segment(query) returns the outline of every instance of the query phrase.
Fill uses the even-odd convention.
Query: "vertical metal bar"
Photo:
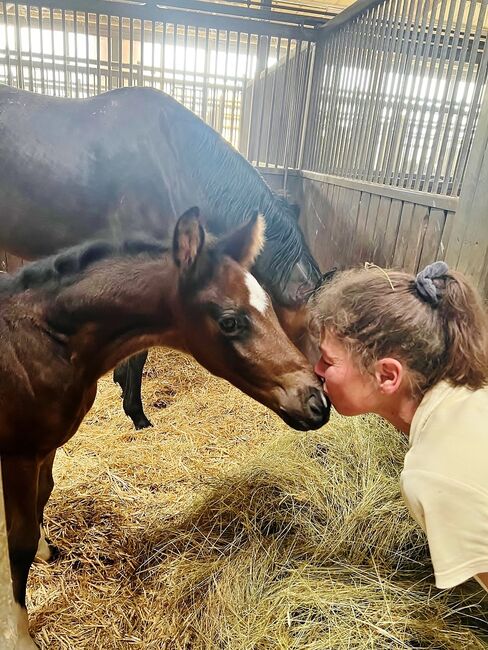
[[[7,69],[7,79],[8,85],[12,85],[11,63],[10,58],[10,51],[8,33],[8,14],[7,7],[6,3],[2,3],[2,6],[4,18],[4,23],[5,45],[5,50]]]
[[[308,75],[310,63],[311,45],[311,41],[302,41],[301,53],[301,57],[305,56],[305,59],[300,63],[299,72],[299,91],[296,100],[296,116],[295,141],[293,149],[294,158],[293,159],[293,167],[298,170],[298,162],[302,143],[303,129],[306,127],[304,111],[308,96],[307,85]]]
[[[24,88],[24,83],[22,61],[22,52],[21,35],[19,23],[19,9],[18,5],[14,5],[15,34],[16,45],[17,71],[17,86],[20,88]]]
[[[108,88],[110,91],[113,87],[112,70],[112,16],[108,14],[107,27],[107,60],[108,82]],[[119,72],[120,74],[122,51],[122,44],[120,41],[119,46]],[[120,29],[121,17],[119,17],[119,35],[120,33]]]
[[[76,89],[75,87],[76,94],[76,98],[80,97],[79,96],[79,82],[78,59],[78,22],[77,11],[73,11],[74,26],[74,30],[75,52],[75,73]]]
[[[334,73],[334,54],[336,43],[335,39],[333,39],[324,45],[323,56],[323,66],[318,110],[318,114],[316,126],[316,136],[314,146],[312,153],[313,165],[312,169],[322,172],[321,161],[325,137],[327,113],[331,97],[330,89],[332,84]]]
[[[172,95],[176,97],[176,69],[177,47],[177,35],[178,27],[177,23],[174,23],[173,28],[173,50],[174,54],[173,61],[173,84]]]
[[[454,174],[451,195],[455,196],[459,195],[462,182],[467,164],[476,122],[480,108],[482,95],[484,88],[484,81],[486,78],[488,66],[488,50],[487,41],[484,40],[481,57],[475,81],[476,85],[474,91],[462,144]],[[483,0],[483,9],[486,9],[486,0]],[[479,22],[483,25],[483,20]],[[472,58],[476,59],[475,54]]]
[[[397,184],[402,188],[404,180],[407,180],[406,168],[411,150],[412,136],[415,131],[415,126],[419,97],[422,81],[422,74],[425,70],[425,66],[429,56],[425,50],[428,46],[429,40],[433,32],[434,20],[430,20],[429,26],[427,26],[431,4],[430,0],[424,0],[424,6],[420,26],[417,30],[417,41],[412,53],[413,63],[409,71],[412,81],[410,90],[406,89],[405,97],[406,107],[406,117],[402,122],[399,140],[399,148],[396,165]],[[419,120],[417,127],[417,135],[421,137],[422,129],[422,124]],[[420,178],[420,169],[416,175]]]
[[[388,131],[382,160],[379,160],[378,169],[376,176],[377,182],[385,183],[391,174],[396,153],[397,135],[397,125],[398,119],[401,115],[403,103],[403,91],[406,81],[406,72],[410,57],[410,52],[413,39],[410,39],[410,35],[418,22],[418,18],[420,14],[421,4],[420,0],[418,0],[415,11],[415,2],[410,2],[403,32],[403,40],[398,39],[401,46],[401,52],[398,53],[398,65],[395,74],[399,80],[398,85],[392,92],[392,118],[389,122],[388,127]],[[395,93],[397,97],[396,107],[394,107],[394,99]],[[383,172],[380,171],[384,164]]]
[[[347,63],[347,71],[345,79],[345,93],[344,91],[345,103],[343,117],[344,124],[340,130],[337,146],[332,162],[332,173],[337,174],[339,170],[344,170],[345,164],[345,154],[347,150],[347,144],[351,141],[354,124],[353,116],[360,104],[361,100],[361,87],[359,83],[360,71],[361,69],[359,65],[362,53],[361,42],[361,38],[363,27],[363,22],[359,19],[355,19],[350,23],[349,30],[349,44],[347,50],[349,53],[349,59]],[[370,24],[374,25],[374,21],[370,21]],[[365,132],[362,137],[367,137]]]
[[[463,43],[459,58],[456,77],[453,86],[453,90],[446,122],[443,134],[438,162],[433,187],[437,192],[444,158],[449,153],[447,149],[449,139],[451,139],[451,150],[456,151],[457,139],[459,132],[459,128],[462,118],[462,102],[461,100],[459,110],[455,124],[453,129],[451,125],[454,117],[454,110],[456,103],[456,94],[463,76],[468,54],[468,49],[474,13],[477,3],[472,2],[469,11],[463,38]],[[486,5],[483,8],[483,16],[480,16],[478,22],[472,45],[472,58],[469,64],[466,81],[468,80],[472,71],[472,63],[476,57],[476,53],[480,39]],[[444,195],[447,191],[450,177],[450,170],[449,165],[446,165],[446,171],[440,192]],[[449,155],[446,162],[449,163]]]
[[[205,57],[204,64],[203,83],[202,106],[202,119],[207,123],[208,115],[208,85],[210,70],[209,40],[209,29],[205,27]]]
[[[129,17],[129,86],[133,86],[133,19]]]
[[[118,88],[125,86],[124,76],[123,45],[123,20],[121,15],[119,15],[117,25],[118,49]],[[112,53],[113,45],[113,35],[110,26],[109,41],[108,51],[110,58]],[[113,18],[109,15],[109,26],[111,24],[111,19]],[[110,71],[110,84],[112,84],[112,80],[111,76],[112,74]]]
[[[155,87],[155,57],[156,35],[156,22],[154,19],[151,23],[151,87]]]
[[[245,59],[244,78],[242,79],[241,86],[240,103],[238,106],[239,115],[238,126],[238,141],[243,144],[242,141],[241,129],[243,128],[244,124],[243,122],[245,113],[246,101],[247,82],[248,76],[248,67],[250,58],[249,53],[250,52],[251,36],[250,34],[246,34],[246,44]],[[242,151],[242,145],[238,148]]]
[[[289,79],[289,69],[291,42],[291,38],[287,39],[284,69],[283,86],[280,103],[280,111],[278,121],[278,132],[281,136],[283,130],[284,110],[287,87]],[[277,148],[276,163],[280,162],[282,153],[284,157],[284,143],[283,138],[280,137]]]
[[[161,58],[160,62],[161,68],[161,90],[164,91],[165,89],[164,83],[165,81],[165,62],[166,32],[166,22],[162,23],[161,47]]]
[[[228,58],[230,38],[230,33],[227,29],[225,32],[226,37],[225,58],[223,91],[222,96],[220,116],[219,127],[219,132],[224,136],[225,114],[226,110],[227,90],[228,64]]]
[[[62,14],[63,45],[64,71],[64,76],[65,90],[64,97],[72,97],[71,73],[68,69],[69,51],[69,44],[68,31],[66,19],[66,10],[62,9]]]
[[[269,112],[269,121],[267,141],[266,145],[265,154],[265,167],[268,167],[269,157],[269,151],[270,147],[273,124],[275,102],[276,86],[277,79],[279,72],[280,58],[281,40],[280,36],[277,41],[276,50],[276,64],[273,76],[272,88],[271,97],[271,102]],[[276,159],[274,165],[276,168]]]
[[[197,56],[199,40],[199,30],[198,26],[193,27],[194,45],[194,49],[193,72],[193,94],[192,109],[195,113],[197,109],[197,74],[198,58]]]
[[[452,73],[452,69],[456,58],[454,50],[452,50],[453,56],[447,58],[447,52],[452,30],[452,15],[457,3],[451,3],[448,21],[445,30],[444,43],[441,51],[440,60],[442,63],[442,71],[444,68],[444,61],[448,61],[446,79],[450,80]],[[443,119],[439,119],[433,138],[435,143],[432,147],[425,174],[426,179],[430,179],[434,171],[434,166],[439,166],[438,143],[443,127]],[[452,49],[459,40],[463,23],[464,12],[462,7],[458,7],[458,13],[452,39]],[[439,102],[439,117],[447,97],[448,88],[450,84],[446,83]],[[426,138],[428,133],[428,141],[430,141],[430,135],[432,130],[434,111],[433,109],[426,130]],[[423,170],[426,159],[426,152],[423,150],[418,168]],[[439,70],[434,87],[434,98],[437,92],[438,82],[441,77],[441,70]]]
[[[251,145],[252,124],[254,120],[255,92],[256,76],[256,70],[252,77],[253,81],[252,82],[251,91],[250,112],[248,126],[248,133],[246,151],[246,158],[250,161]],[[251,58],[252,57],[248,57],[248,61],[252,64]],[[249,33],[250,41],[253,35]],[[259,45],[259,36],[257,36],[257,42]]]
[[[217,91],[218,69],[218,61],[219,47],[220,33],[219,29],[216,29],[215,34],[215,59],[213,83],[212,98],[212,104],[211,119],[210,123],[213,128],[215,128],[215,119],[217,99]]]
[[[350,107],[355,103],[353,98],[355,94],[353,84],[353,72],[355,68],[356,57],[358,48],[357,45],[358,35],[360,28],[355,19],[351,23],[344,27],[345,38],[348,45],[344,52],[343,59],[343,85],[342,100],[339,101],[339,116],[335,126],[335,141],[331,155],[330,162],[330,173],[337,174],[337,171],[342,168],[342,153],[344,140],[347,140],[347,136],[349,125]],[[374,13],[370,22],[374,25]],[[362,137],[366,137],[365,133]]]
[[[89,51],[89,39],[88,28],[89,30],[88,21],[88,13],[84,11],[83,16],[85,36],[85,45],[86,53],[85,51],[86,59],[86,96],[90,96],[90,74]]]
[[[329,141],[329,137],[332,127],[332,115],[335,98],[337,97],[337,90],[338,78],[340,74],[338,59],[338,55],[340,42],[340,32],[331,35],[327,48],[329,60],[327,84],[323,91],[323,133],[319,145],[317,153],[317,170],[321,172],[326,172],[325,164],[326,150]]]
[[[50,7],[49,12],[49,21],[51,36],[52,61],[53,81],[53,95],[56,96],[56,64],[55,49],[54,26],[53,11]]]
[[[264,75],[262,87],[262,96],[260,116],[258,135],[257,147],[256,152],[256,162],[259,166],[260,159],[261,161],[260,154],[261,148],[262,132],[264,113],[264,109],[266,97],[268,74],[268,70],[269,56],[271,45],[271,36],[264,37],[267,39],[266,43],[265,66],[263,71]]]
[[[183,46],[183,79],[182,83],[183,83],[182,101],[186,106],[186,100],[185,96],[186,92],[186,74],[187,62],[188,40],[188,27],[185,23],[184,27]]]
[[[29,65],[29,90],[32,91],[34,90],[34,74],[32,54],[32,34],[31,15],[31,11],[32,7],[27,4],[26,9],[27,24],[28,38],[28,43]]]
[[[146,85],[144,80],[145,76],[145,58],[144,54],[145,36],[145,20],[141,18],[139,22],[140,30],[140,49],[141,47],[140,54],[140,68],[138,78],[138,85],[142,86]]]
[[[393,0],[393,2],[383,2],[380,21],[383,23],[377,43],[383,44],[384,50],[380,63],[376,65],[369,92],[364,88],[364,106],[356,127],[351,134],[347,155],[346,173],[357,177],[363,169],[366,177],[374,171],[376,164],[376,146],[381,128],[381,115],[387,104],[386,86],[385,79],[388,72],[393,66],[393,54],[396,42],[394,35],[398,33],[398,19],[400,11],[401,0]],[[357,152],[356,165],[354,161],[353,147],[357,140],[361,143]],[[371,48],[371,53],[374,57],[374,48]],[[359,81],[360,87],[362,82],[361,77]],[[367,146],[364,141],[368,140]]]
[[[290,148],[291,134],[295,127],[296,123],[299,81],[300,75],[300,65],[302,41],[297,39],[296,43],[294,61],[292,73],[292,80],[291,89],[292,93],[291,98],[290,108],[286,130],[284,161],[284,172],[283,187],[286,191],[290,156]]]
[[[101,94],[101,64],[100,60],[101,56],[100,49],[100,16],[98,13],[95,15],[96,19],[96,55],[97,85],[96,90],[97,94]]]
[[[237,148],[237,138],[235,132],[234,133],[235,128],[234,124],[235,124],[236,103],[238,92],[238,71],[240,52],[241,32],[236,32],[236,60],[233,79],[232,98],[231,111],[230,134],[230,142]]]
[[[325,79],[325,69],[328,49],[327,51],[323,38],[316,42],[315,47],[316,48],[312,82],[312,91],[313,95],[311,105],[309,121],[311,126],[308,129],[307,138],[306,159],[304,164],[306,169],[314,170],[317,151],[321,137],[322,122],[323,94]]]
[[[330,99],[330,108],[328,118],[328,122],[326,135],[324,139],[324,149],[321,164],[321,169],[326,173],[330,173],[330,163],[337,130],[337,121],[340,102],[341,86],[344,68],[342,60],[343,53],[346,47],[345,38],[345,29],[341,29],[334,37],[337,54],[335,58],[334,75],[334,79]]]

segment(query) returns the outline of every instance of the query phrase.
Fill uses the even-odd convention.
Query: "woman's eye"
[[[239,328],[238,320],[234,317],[224,317],[219,320],[219,325],[222,331],[227,334],[235,333]]]

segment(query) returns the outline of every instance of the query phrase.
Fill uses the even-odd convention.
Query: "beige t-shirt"
[[[427,535],[437,588],[448,588],[463,582],[479,573],[488,572],[488,388],[472,391],[462,387],[453,387],[446,382],[440,382],[425,395],[412,420],[409,441],[409,450],[405,457],[404,468],[401,475],[401,489],[412,516],[422,527]]]

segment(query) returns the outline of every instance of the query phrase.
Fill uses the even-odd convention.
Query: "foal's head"
[[[198,219],[198,209],[192,208],[179,219],[175,229],[173,244],[173,257],[179,272],[179,327],[186,345],[196,359],[213,373],[226,379],[246,393],[278,413],[289,425],[302,430],[319,428],[329,419],[329,407],[324,401],[320,385],[308,362],[286,336],[279,323],[269,297],[249,271],[264,242],[264,220],[257,215],[244,225],[217,241],[206,242],[205,233]]]

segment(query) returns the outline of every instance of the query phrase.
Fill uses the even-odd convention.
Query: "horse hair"
[[[212,208],[232,226],[239,226],[256,211],[264,214],[266,222],[265,238],[265,256],[261,256],[261,264],[266,263],[266,278],[273,277],[273,285],[285,288],[294,266],[299,260],[308,266],[307,271],[313,283],[320,280],[320,271],[305,245],[302,234],[296,222],[292,206],[283,198],[278,196],[272,191],[259,173],[218,134],[211,129],[200,119],[192,123],[202,125],[197,138],[192,136],[191,156],[193,160],[198,159],[198,164],[194,164],[195,173],[204,187]],[[228,179],[225,192],[222,192],[222,178]]]
[[[13,275],[1,274],[0,279],[0,292],[13,294],[22,292],[28,289],[39,288],[49,285],[57,286],[69,283],[95,263],[107,259],[115,257],[129,257],[144,254],[156,256],[168,251],[168,247],[163,245],[155,240],[142,238],[132,238],[116,243],[104,240],[95,240],[63,250],[59,253],[31,263],[21,268]]]

